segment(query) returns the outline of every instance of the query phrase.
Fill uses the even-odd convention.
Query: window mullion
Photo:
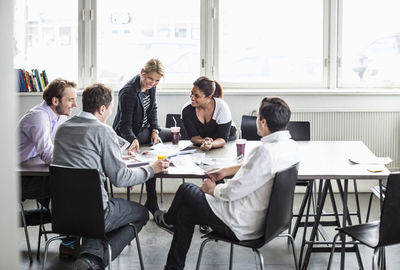
[[[328,73],[328,88],[334,89],[333,88],[338,88],[339,72],[338,63],[338,59],[340,55],[340,47],[339,43],[340,39],[339,14],[339,5],[338,0],[330,0],[329,7],[329,39],[328,37],[329,42]]]
[[[78,5],[78,58],[78,85],[79,89],[84,87],[85,73],[85,63],[84,59],[85,55],[85,41],[84,37],[85,21],[85,19],[84,0],[79,0]]]
[[[201,6],[202,4],[201,15],[201,35],[202,33],[201,40],[202,40],[201,47],[201,74],[213,78],[214,76],[215,69],[213,68],[215,64],[214,56],[215,40],[215,26],[214,19],[216,16],[216,10],[214,7],[214,0],[203,0]]]
[[[96,54],[97,50],[96,43],[96,26],[95,22],[96,18],[96,0],[79,0],[79,19],[78,28],[79,26],[78,42],[79,46],[78,51],[78,61],[79,69],[78,84],[79,88],[83,88],[92,83],[96,80]]]

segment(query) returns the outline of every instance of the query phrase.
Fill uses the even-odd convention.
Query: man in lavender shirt
[[[50,164],[53,156],[53,141],[58,126],[66,120],[68,115],[70,115],[73,108],[77,106],[76,99],[76,83],[59,78],[52,81],[45,89],[43,93],[43,102],[29,110],[20,120],[18,124],[19,143],[18,146],[20,166],[28,165]],[[21,200],[30,199],[37,199],[44,207],[48,208],[49,200],[49,183],[48,177],[43,177],[25,176],[21,178]],[[69,256],[78,252],[63,245],[60,248],[60,255],[66,254]],[[67,248],[68,252],[64,252]]]
[[[66,116],[71,114],[72,108],[76,107],[76,83],[61,79],[55,79],[46,87],[43,93],[43,102],[29,110],[20,120],[18,124],[19,140],[18,150],[21,165],[26,164],[51,164],[53,153],[53,141],[58,126],[66,120]]]

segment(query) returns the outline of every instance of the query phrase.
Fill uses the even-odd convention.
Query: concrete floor
[[[157,227],[152,218],[139,234],[144,262],[146,269],[163,269],[167,256],[172,236]],[[291,250],[287,243],[286,238],[277,238],[269,243],[260,250],[264,257],[265,269],[281,270],[286,269],[295,269]],[[201,270],[220,270],[229,268],[229,244],[209,242],[203,255]],[[114,260],[112,265],[114,270],[125,269],[140,269],[135,241],[133,241],[131,246],[127,246],[118,258]],[[235,246],[234,257],[234,269],[246,270],[251,269],[260,269],[256,264],[256,257],[250,249]],[[74,269],[73,262],[59,259],[58,254],[59,243],[56,241],[51,244],[47,264],[47,269],[67,270]],[[21,227],[20,232],[21,269],[28,269],[32,270],[41,269],[41,261],[39,262],[35,259],[31,265],[29,261],[24,233]],[[185,269],[195,269],[199,248],[202,241],[197,228],[188,254]],[[399,269],[400,261],[400,244],[386,248],[387,269]],[[315,253],[311,257],[308,269],[326,269],[329,255],[325,253]],[[372,252],[370,248],[360,245],[360,249],[365,269],[371,269]],[[36,256],[38,227],[29,227],[29,231],[32,248]],[[347,254],[346,259],[346,269],[359,269],[354,254]],[[369,194],[360,194],[362,218],[364,223]],[[161,209],[168,209],[174,194],[164,194],[164,203],[160,204]],[[300,229],[295,241],[297,256],[299,256],[303,229]],[[375,197],[370,221],[378,218],[378,202]],[[294,213],[298,210],[303,194],[295,194]],[[335,253],[333,269],[339,269],[340,255]],[[349,195],[350,209],[355,209],[354,197]],[[333,228],[328,228],[327,232],[332,238],[335,232]],[[24,206],[28,208],[34,205],[32,201],[26,201]],[[326,207],[329,212],[330,203],[328,199]],[[41,252],[45,249],[42,238]],[[134,195],[132,200],[138,200],[138,196]],[[123,193],[117,197],[126,197]],[[341,201],[337,197],[337,202]]]

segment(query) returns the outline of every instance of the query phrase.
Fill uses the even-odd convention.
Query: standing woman
[[[223,147],[228,140],[232,140],[236,138],[236,128],[232,124],[232,119],[230,110],[226,102],[222,100],[223,93],[221,85],[216,81],[210,79],[203,75],[192,84],[194,85],[190,96],[191,100],[185,104],[182,110],[182,121],[185,129],[192,143],[196,145],[199,145],[201,150],[207,151],[213,148],[218,148]]]
[[[139,152],[139,148],[140,144],[156,144],[160,142],[160,137],[162,141],[171,140],[171,136],[170,131],[159,127],[157,116],[156,87],[160,80],[164,75],[164,67],[160,60],[156,59],[150,59],[141,70],[140,74],[137,75],[127,82],[125,86],[119,91],[117,112],[113,124],[113,128],[117,134],[132,143],[127,150],[130,152]],[[147,199],[145,205],[152,214],[158,208],[155,185],[155,178],[146,181]]]

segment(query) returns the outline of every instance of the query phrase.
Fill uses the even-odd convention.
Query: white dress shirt
[[[296,142],[292,140],[288,130],[275,132],[261,139],[262,144],[251,151],[238,171],[233,178],[224,183],[216,186],[214,192],[214,196],[206,194],[206,198],[211,208],[217,217],[223,221],[235,234],[239,240],[245,240],[256,239],[260,237],[265,233],[263,227],[274,179],[276,173],[285,170],[300,161],[300,156]]]

